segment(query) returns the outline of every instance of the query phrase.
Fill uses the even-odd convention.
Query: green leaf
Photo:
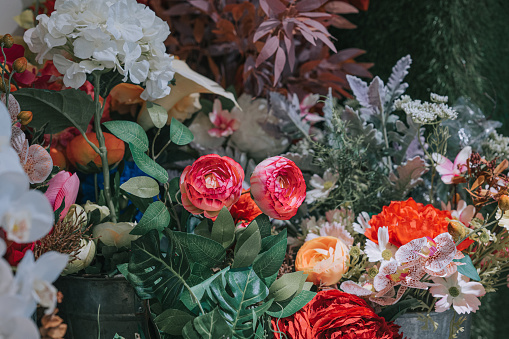
[[[160,231],[164,230],[169,224],[171,219],[170,215],[164,203],[160,201],[156,201],[149,205],[149,206],[143,215],[140,221],[129,234],[136,235],[144,235],[153,229]]]
[[[54,220],[58,221],[60,218],[62,212],[65,208],[65,196],[64,196],[60,205],[54,212]],[[65,217],[64,215],[63,217]]]
[[[285,229],[276,235],[271,235],[264,238],[262,240],[261,252],[263,252],[267,251],[278,244],[278,243],[287,238],[287,230]]]
[[[140,294],[157,298],[165,308],[171,308],[178,302],[185,285],[185,282],[190,273],[189,263],[185,252],[177,241],[170,237],[168,239],[168,247],[166,255],[161,254],[159,234],[156,230],[152,230],[145,235],[136,240],[131,243],[131,254],[128,266],[129,273],[127,278],[131,284],[137,291]]]
[[[264,214],[261,214],[253,220],[257,222],[260,232],[262,239],[267,237],[271,235],[272,229],[272,225],[270,221],[268,216]]]
[[[177,240],[188,255],[191,262],[198,262],[210,269],[218,266],[222,264],[226,255],[226,251],[220,244],[215,241],[196,234],[190,234],[183,232],[179,232],[167,230],[168,236]]]
[[[143,152],[138,149],[137,147],[132,144],[129,144],[130,151],[136,164],[143,172],[159,181],[162,184],[166,183],[169,179],[167,171],[161,166]]]
[[[184,327],[188,322],[192,321],[195,317],[187,313],[177,309],[167,309],[163,312],[154,319],[156,325],[159,330],[165,333],[178,336],[182,335],[182,331]]]
[[[453,261],[461,263],[464,263],[464,265],[457,265],[457,268],[458,272],[472,279],[472,280],[479,281],[481,280],[479,275],[475,267],[472,262],[471,258],[467,255],[466,255],[461,259],[454,259]]]
[[[299,311],[303,307],[309,302],[313,299],[316,294],[317,293],[313,292],[304,290],[297,295],[293,298],[289,299],[285,301],[277,302],[273,302],[271,306],[267,312],[268,315],[275,318],[283,318],[288,317]]]
[[[210,288],[207,291],[208,296],[211,300],[211,304],[218,305],[220,313],[233,330],[238,337],[251,337],[253,331],[252,327],[253,317],[252,312],[254,311],[257,317],[262,316],[271,305],[272,301],[266,302],[261,305],[258,305],[266,298],[269,293],[267,288],[252,269],[245,268],[227,271],[224,276],[219,276],[210,284]]]
[[[199,309],[197,306],[197,302],[200,301],[204,310],[211,310],[210,303],[206,300],[202,300],[205,295],[206,297],[206,292],[209,288],[210,285],[219,275],[224,276],[225,273],[229,271],[229,265],[209,278],[204,280],[195,286],[191,287],[191,290],[198,301],[194,300],[188,290],[184,290],[180,298],[183,304],[191,311],[198,314]]]
[[[205,314],[194,319],[194,321],[187,324],[182,332],[183,337],[186,339],[213,339],[230,338],[233,334],[232,330],[217,308],[210,312]]]
[[[134,145],[139,151],[144,152],[148,150],[149,143],[148,138],[145,132],[141,126],[134,122],[121,120],[117,120],[113,121],[107,121],[102,124],[113,134],[118,138],[122,140],[127,143]]]
[[[204,219],[195,227],[194,232],[194,234],[202,236],[210,239],[212,238],[210,230],[209,231],[208,219]]]
[[[141,198],[127,192],[120,187],[122,193],[126,195],[132,202],[136,207],[138,209],[144,214],[146,210],[153,200],[150,198]]]
[[[307,275],[300,271],[296,271],[298,272],[287,273],[277,280],[270,286],[269,291],[269,298],[274,298],[276,302],[288,300],[302,291],[305,280],[306,282]]]
[[[237,268],[250,266],[254,261],[258,254],[261,248],[261,239],[259,230],[256,222],[252,222],[242,233],[239,238],[235,247],[234,254],[234,261],[231,268]]]
[[[31,111],[34,112],[33,119],[28,126],[39,129],[49,121],[52,121],[47,126],[45,133],[50,134],[55,134],[69,127],[75,127],[84,134],[96,109],[95,105],[91,97],[81,90],[71,89],[60,91],[55,91],[27,88],[21,88],[12,93],[20,104],[21,110]]]
[[[278,272],[280,268],[284,261],[286,254],[287,244],[286,229],[285,229],[276,236],[281,235],[280,241],[266,251],[258,255],[255,260],[253,264],[253,268],[257,274],[261,278],[266,278]]]
[[[226,207],[223,207],[213,225],[211,233],[211,238],[221,244],[224,248],[228,248],[232,244],[235,239],[235,224],[233,219],[230,213]]]
[[[158,104],[153,102],[147,101],[146,104],[147,109],[151,119],[154,124],[155,128],[161,128],[165,126],[168,119],[168,113],[165,108]]]
[[[120,188],[129,193],[141,198],[151,198],[159,194],[159,186],[157,182],[153,179],[149,177],[143,176],[137,176],[139,177],[134,177],[130,179],[126,182],[121,185]]]
[[[172,142],[178,145],[185,145],[191,142],[194,138],[194,137],[191,131],[184,125],[180,122],[174,118],[172,118],[170,128],[170,137]]]

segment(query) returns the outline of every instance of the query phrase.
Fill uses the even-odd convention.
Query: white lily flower
[[[369,262],[378,262],[389,261],[394,258],[397,250],[397,247],[389,243],[389,236],[388,227],[380,227],[378,230],[378,244],[368,239],[366,240],[365,253],[367,254]]]

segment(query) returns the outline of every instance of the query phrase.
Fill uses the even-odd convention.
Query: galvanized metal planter
[[[59,305],[59,314],[68,326],[66,339],[97,339],[100,325],[100,339],[112,339],[116,333],[126,338],[135,338],[136,333],[143,331],[145,338],[150,339],[160,338],[154,332],[146,306],[136,295],[134,290],[124,277],[120,276],[111,278],[88,278],[73,276],[60,277],[54,284],[63,294],[64,298],[63,303]]]
[[[456,323],[461,317],[466,317],[466,320],[459,326],[464,328],[464,332],[457,332],[457,339],[470,339],[470,332],[472,321],[472,314],[464,315],[459,315],[453,310],[451,309],[442,313],[431,312],[430,317],[439,325],[435,332],[432,326],[428,326],[428,329],[423,329],[424,322],[419,319],[418,315],[425,313],[412,312],[406,313],[396,319],[395,323],[401,326],[400,333],[402,333],[409,339],[448,339],[450,336],[450,328],[453,318]]]

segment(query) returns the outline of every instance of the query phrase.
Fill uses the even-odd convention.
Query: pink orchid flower
[[[436,169],[441,176],[442,181],[446,184],[450,184],[453,182],[453,178],[459,176],[467,170],[466,161],[471,156],[472,150],[470,146],[467,146],[460,151],[456,157],[453,164],[451,161],[440,154],[434,152],[432,156],[433,161],[437,164]]]
[[[392,260],[383,262],[378,273],[374,279],[373,285],[376,291],[378,291],[375,296],[371,296],[369,300],[381,305],[390,305],[394,304],[400,300],[407,288],[427,289],[430,285],[419,280],[425,275],[425,271],[420,266],[405,267],[401,266],[396,260]],[[400,286],[395,298],[389,297],[387,295],[394,287],[399,285]]]
[[[230,135],[240,127],[240,123],[239,120],[235,119],[233,115],[229,111],[223,110],[220,100],[216,99],[213,106],[213,111],[209,114],[209,118],[215,128],[208,130],[209,135],[215,137],[226,137]]]
[[[61,205],[65,197],[65,206],[60,215],[60,219],[63,219],[66,215],[71,205],[75,203],[78,194],[80,183],[79,179],[76,173],[72,174],[66,171],[60,171],[48,182],[49,186],[45,194],[50,203],[53,207],[53,210],[56,211]]]
[[[457,250],[451,235],[446,232],[439,235],[433,239],[429,237],[424,237],[413,240],[399,248],[395,255],[397,261],[402,263],[402,267],[407,268],[417,267],[426,273],[434,277],[448,276],[456,272],[457,268],[457,264],[452,260],[462,258],[463,254]]]

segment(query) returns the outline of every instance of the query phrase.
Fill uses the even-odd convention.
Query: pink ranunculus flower
[[[257,165],[250,179],[251,185],[251,193],[256,203],[264,213],[273,218],[281,220],[288,220],[296,214],[298,209],[306,197],[306,185],[301,171],[294,162],[286,158],[280,156],[277,156],[266,159]]]
[[[455,158],[454,163],[440,154],[436,153],[431,154],[433,159],[436,164],[436,170],[441,176],[442,181],[446,184],[449,184],[453,183],[454,178],[459,176],[467,170],[466,163],[472,152],[471,146],[467,146],[461,150]]]
[[[180,178],[180,189],[182,197],[182,203],[185,209],[193,214],[199,214],[203,213],[206,218],[213,218],[217,216],[223,207],[229,208],[240,199],[242,188],[242,184],[245,175],[243,169],[237,162],[226,156],[222,157],[216,154],[210,154],[198,158],[192,165],[185,168]]]
[[[240,127],[240,122],[235,118],[233,114],[226,110],[223,110],[221,103],[218,99],[216,99],[213,106],[213,111],[209,114],[209,118],[215,128],[208,130],[209,135],[215,137],[225,137],[230,135]]]
[[[71,205],[75,203],[79,189],[80,183],[79,179],[76,173],[72,174],[66,171],[60,171],[48,182],[49,186],[45,194],[50,203],[53,207],[53,210],[56,211],[61,205],[65,197],[65,207],[60,214],[60,219],[63,219],[66,215]]]

